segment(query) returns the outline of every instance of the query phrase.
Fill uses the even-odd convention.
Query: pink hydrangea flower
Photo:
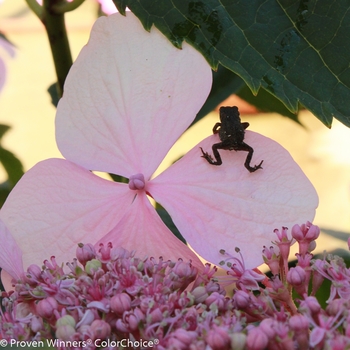
[[[199,255],[216,264],[223,260],[219,249],[239,247],[248,269],[262,263],[261,248],[275,238],[273,230],[277,227],[313,219],[318,200],[314,188],[285,149],[272,140],[250,131],[246,131],[246,140],[255,150],[252,165],[264,159],[264,169],[250,174],[244,166],[245,152],[221,151],[223,163],[220,167],[211,165],[201,157],[200,147],[209,151],[214,143],[218,143],[218,134],[209,136],[156,178],[151,177],[174,143],[190,124],[205,101],[211,88],[212,77],[210,67],[202,56],[186,42],[181,50],[177,49],[154,27],[148,34],[133,14],[128,12],[126,17],[116,14],[98,19],[93,28],[89,42],[82,50],[67,78],[63,97],[58,106],[56,120],[56,138],[58,146],[65,159],[50,159],[39,163],[25,174],[9,196],[0,213],[0,217],[8,228],[23,255],[24,267],[34,263],[40,264],[48,255],[55,255],[58,262],[69,261],[74,254],[77,243],[95,242],[95,248],[109,243],[131,250],[136,249],[146,255],[176,260],[180,257],[192,260],[194,265],[200,267],[201,263],[190,249],[174,237],[163,223],[150,203],[149,195],[163,205],[184,237]],[[130,179],[129,184],[112,182],[97,176],[90,171],[95,170],[117,174]],[[0,265],[7,269],[0,256]]]

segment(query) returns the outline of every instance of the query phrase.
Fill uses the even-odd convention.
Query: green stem
[[[56,13],[59,13],[63,14],[66,12],[72,11],[79,7],[85,0],[74,0],[70,2],[62,2],[54,6],[53,7],[53,8]]]
[[[42,15],[42,6],[35,0],[25,0],[28,5],[29,9],[30,8],[40,19]]]
[[[43,7],[43,14],[42,12],[41,20],[46,29],[50,45],[55,67],[57,78],[58,79],[57,84],[58,96],[62,98],[64,82],[73,62],[68,40],[65,24],[64,13],[57,13],[53,8],[63,2],[60,0],[44,0]]]

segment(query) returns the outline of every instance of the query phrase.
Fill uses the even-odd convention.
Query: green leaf
[[[53,83],[52,86],[51,84],[47,90],[51,98],[51,103],[55,106],[53,107],[57,107],[60,97],[59,98],[57,83]]]
[[[262,87],[282,101],[291,112],[296,113],[300,102],[330,128],[333,116],[350,127],[350,64],[350,15],[348,0],[341,0],[330,2],[326,0],[208,0],[194,1],[172,0],[113,0],[119,10],[124,10],[126,5],[141,21],[145,29],[149,30],[153,24],[168,37],[175,46],[180,47],[184,39],[201,52],[215,70],[221,64],[234,72],[244,80],[255,95]]]
[[[4,168],[7,174],[8,179],[4,182],[0,184],[0,206],[2,206],[8,195],[12,189],[24,173],[23,167],[21,163],[17,157],[11,152],[7,150],[1,146],[1,140],[3,136],[10,128],[9,126],[5,125],[0,125],[0,162]]]
[[[10,128],[10,126],[6,125],[0,124],[0,143],[3,136]]]
[[[0,146],[0,161],[8,175],[8,180],[11,186],[13,187],[21,177],[24,173],[22,164],[21,163],[17,157],[11,152],[5,149]]]
[[[261,88],[256,96],[254,96],[248,87],[239,76],[226,68],[222,66],[219,66],[217,71],[213,71],[213,82],[211,91],[208,98],[191,125],[193,125],[213,110],[232,94],[236,94],[244,100],[253,105],[260,111],[278,113],[291,119],[298,122],[297,114],[290,112],[284,105],[284,104],[271,94]]]
[[[127,183],[129,182],[129,179],[122,176],[110,173],[109,172],[109,176],[113,179],[112,180],[116,182]]]
[[[161,218],[165,225],[169,228],[172,233],[184,243],[186,244],[186,241],[181,234],[173,222],[170,216],[166,210],[158,203],[156,203],[156,210],[158,214]]]
[[[283,103],[271,94],[264,89],[260,89],[257,95],[255,97],[246,84],[237,94],[241,98],[246,101],[250,104],[255,106],[259,111],[266,112],[271,112],[278,113],[295,121],[295,122],[300,123],[298,120],[298,115],[289,111]]]

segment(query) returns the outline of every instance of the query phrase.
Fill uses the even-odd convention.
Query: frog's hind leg
[[[201,147],[200,148],[202,152],[202,157],[206,159],[210,164],[219,166],[220,165],[222,164],[222,160],[220,155],[218,151],[219,148],[222,148],[222,143],[217,143],[212,146],[212,150],[215,158],[215,162],[213,159],[206,151],[205,153]]]
[[[216,160],[216,162],[211,163],[214,165],[218,165],[218,166],[222,164],[222,160],[220,155],[218,151],[219,148],[223,149],[222,148],[222,143],[216,143],[218,144],[214,144],[212,147],[213,154]]]
[[[248,153],[244,165],[249,172],[254,172],[259,169],[262,169],[261,164],[263,163],[263,159],[257,166],[256,164],[253,168],[250,164],[253,154],[254,151],[252,147],[243,142],[240,144],[238,149],[235,150],[240,151],[247,151]]]

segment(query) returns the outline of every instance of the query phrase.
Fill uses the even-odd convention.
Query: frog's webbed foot
[[[243,142],[237,150],[247,151],[248,153],[244,164],[247,170],[252,173],[259,169],[263,169],[262,168],[263,159],[258,165],[256,165],[252,167],[250,164],[252,157],[254,151],[252,147],[248,145]]]
[[[204,152],[202,148],[201,146],[200,148],[202,152],[202,156],[201,157],[205,158],[208,162],[209,163],[213,165],[221,165],[222,163],[221,157],[215,146],[220,145],[218,144],[214,144],[212,147],[214,155],[216,160],[214,161],[212,157],[208,152]]]

